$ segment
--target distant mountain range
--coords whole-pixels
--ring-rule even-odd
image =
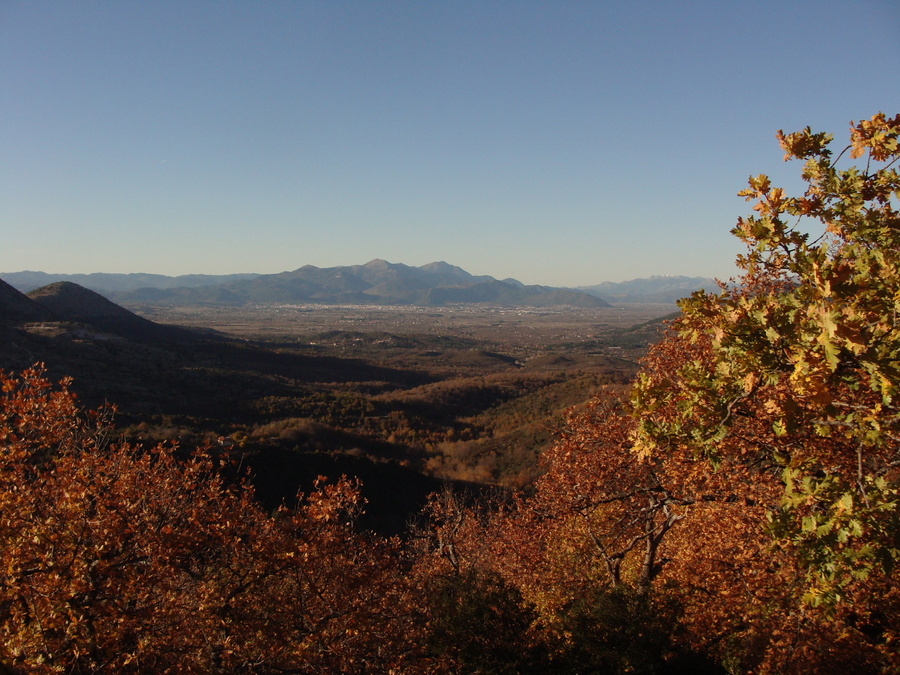
[[[128,305],[215,305],[238,306],[250,304],[349,304],[438,306],[474,303],[513,306],[552,306],[603,307],[609,305],[598,297],[579,290],[523,284],[513,279],[499,280],[489,276],[476,276],[443,261],[415,267],[375,259],[363,265],[322,268],[308,265],[293,271],[267,275],[183,276],[90,274],[86,275],[52,275],[34,272],[21,272],[0,275],[4,281],[24,292],[52,282],[69,281],[93,290],[118,303]]]
[[[50,274],[38,271],[22,271],[13,273],[0,273],[0,278],[24,293],[60,281],[68,281],[102,294],[122,292],[145,288],[189,288],[223,284],[239,280],[256,278],[259,274],[202,275],[198,274],[175,276],[139,273],[126,274],[104,273],[80,274]]]
[[[441,306],[463,304],[546,307],[550,306],[607,307],[616,302],[651,302],[670,303],[700,288],[715,289],[712,279],[685,277],[654,277],[615,284],[607,283],[575,289],[524,284],[514,279],[499,280],[487,275],[476,276],[443,261],[415,267],[375,259],[363,265],[323,268],[307,265],[296,270],[277,274],[187,275],[174,277],[149,274],[90,274],[64,275],[30,271],[0,274],[0,279],[24,293],[58,282],[70,282],[99,293],[114,302],[126,305],[199,305],[238,306],[250,304],[351,304]]]
[[[622,303],[673,303],[698,290],[705,290],[709,292],[719,292],[719,286],[713,278],[678,276],[653,276],[618,283],[606,282],[591,286],[583,286],[578,289],[605,300],[613,304]]]

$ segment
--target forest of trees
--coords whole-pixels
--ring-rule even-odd
[[[542,474],[525,492],[474,499],[447,489],[434,495],[405,537],[387,538],[358,528],[355,520],[365,507],[353,478],[325,477],[294,507],[268,512],[211,450],[129,445],[115,438],[109,411],[80,409],[67,381],[53,385],[38,368],[0,376],[0,673],[239,673],[722,673],[897,672],[900,668],[900,402],[900,115],[851,123],[850,145],[835,156],[829,135],[806,130],[777,136],[787,159],[802,160],[806,193],[792,198],[761,174],[742,192],[755,210],[732,230],[748,247],[738,262],[744,274],[714,294],[699,292],[680,303],[682,314],[650,353],[629,393],[601,393],[570,416],[565,431],[542,457]]]

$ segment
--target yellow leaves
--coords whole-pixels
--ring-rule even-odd
[[[749,188],[739,191],[737,196],[744,196],[747,201],[764,196],[769,190],[771,186],[771,182],[768,176],[764,174],[748,177],[748,182]]]
[[[794,369],[789,378],[793,391],[799,396],[818,406],[824,406],[831,402],[832,397],[829,385],[829,379],[828,375],[831,369],[811,354],[811,358],[799,359],[795,364]]]
[[[853,512],[853,494],[848,492],[842,495],[835,505],[835,510],[838,515],[849,514]]]
[[[803,159],[816,155],[830,156],[827,146],[833,138],[830,134],[821,133],[813,134],[810,127],[794,133],[786,134],[780,129],[775,135],[780,145],[785,151],[784,160],[787,161],[794,158]]]
[[[838,316],[836,312],[823,308],[819,308],[818,315],[821,331],[817,337],[817,342],[822,346],[826,362],[832,372],[837,369],[839,361],[840,349],[836,343],[835,338],[837,327],[836,319]]]
[[[815,608],[820,606],[833,604],[841,599],[841,595],[835,591],[832,587],[828,586],[823,587],[817,586],[812,586],[805,591],[802,597],[803,602],[807,605]]]
[[[809,533],[815,533],[819,529],[820,525],[818,518],[814,516],[803,516],[801,523],[801,531]]]
[[[851,158],[857,158],[862,157],[868,149],[873,160],[878,161],[886,161],[898,153],[898,135],[900,135],[900,113],[889,120],[883,113],[879,112],[869,120],[862,120],[857,124],[851,123]]]
[[[746,242],[750,242],[757,238],[763,234],[763,229],[757,219],[752,216],[748,218],[739,217],[736,226],[732,230],[732,234]]]
[[[785,194],[782,188],[772,188],[770,178],[763,174],[749,177],[748,181],[749,187],[738,192],[738,196],[743,196],[746,201],[758,200],[753,209],[765,217],[775,217],[782,212],[786,205]],[[766,225],[766,229],[772,230],[773,228],[765,222],[761,223],[750,220],[739,219],[736,228],[748,236],[756,236],[761,225]]]
[[[649,459],[657,448],[656,442],[645,434],[636,433],[632,442],[632,450],[638,459],[643,460]]]
[[[766,199],[768,207],[768,211],[772,213],[777,213],[782,210],[784,203],[784,190],[781,188],[774,188],[766,195]]]
[[[760,377],[758,373],[753,371],[746,374],[743,380],[743,388],[745,393],[749,393],[753,391],[756,387],[760,380]]]
[[[713,325],[711,330],[714,342],[719,345],[727,335],[724,329],[721,325]],[[699,337],[695,332],[692,336],[695,341]]]

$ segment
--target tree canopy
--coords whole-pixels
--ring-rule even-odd
[[[808,672],[852,666],[857,673],[898,669],[900,609],[896,564],[900,555],[900,437],[897,394],[900,381],[900,184],[898,173],[900,118],[880,114],[851,126],[849,145],[835,155],[831,136],[809,130],[776,134],[788,160],[801,160],[806,192],[790,197],[763,175],[752,177],[742,195],[753,202],[754,215],[739,219],[733,233],[748,245],[738,262],[743,275],[722,284],[719,293],[699,292],[679,303],[683,313],[648,355],[627,402],[603,395],[570,420],[566,433],[544,458],[546,473],[507,524],[521,543],[507,549],[507,565],[525,580],[526,597],[550,614],[563,615],[592,589],[628,589],[656,603],[676,602],[683,642],[736,672]]]
[[[890,574],[900,555],[900,508],[897,491],[900,433],[900,321],[900,231],[898,159],[899,116],[889,119],[880,114],[851,126],[850,144],[835,157],[831,149],[832,136],[809,130],[777,135],[787,160],[803,160],[802,177],[808,186],[804,194],[790,197],[763,175],[751,178],[742,195],[754,203],[755,215],[740,219],[732,232],[747,244],[749,252],[738,260],[745,275],[718,295],[699,293],[681,303],[684,314],[678,328],[680,335],[693,342],[708,340],[712,360],[703,368],[684,363],[668,381],[642,376],[635,391],[636,413],[641,416],[638,450],[651,453],[670,443],[685,443],[715,463],[727,452],[734,452],[743,418],[765,419],[764,432],[742,438],[741,449],[754,448],[782,466],[784,489],[780,505],[770,514],[772,534],[796,547],[808,570],[804,599],[812,605],[837,603],[855,582],[876,574]],[[649,413],[677,401],[677,414],[667,418]],[[841,167],[841,159],[847,155],[864,163]]]

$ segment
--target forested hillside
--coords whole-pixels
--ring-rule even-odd
[[[358,527],[365,506],[357,480],[324,476],[292,505],[265,509],[224,452],[117,441],[107,409],[83,410],[64,381],[55,387],[37,369],[0,377],[0,661],[8,672],[573,673],[887,673],[900,671],[900,591],[896,564],[900,558],[900,202],[900,117],[877,116],[851,125],[848,148],[834,153],[831,136],[809,130],[777,135],[786,159],[801,161],[805,192],[792,197],[761,174],[742,192],[755,211],[732,230],[747,245],[736,284],[681,300],[682,314],[645,357],[633,386],[598,386],[590,404],[573,409],[525,489],[474,495],[447,488],[434,492],[402,537],[389,537]],[[376,392],[369,401],[382,420],[403,409],[417,434],[441,433],[450,458],[464,456],[467,440],[450,436],[458,419],[490,427],[482,397],[496,413],[512,380],[504,376],[504,359],[485,351],[476,358],[495,360],[498,375],[446,387],[436,380]],[[511,424],[522,425],[540,411],[522,396],[509,396]],[[540,363],[516,369],[517,387],[540,386]],[[445,418],[414,415],[425,400],[440,401]],[[572,401],[563,383],[555,400]]]

